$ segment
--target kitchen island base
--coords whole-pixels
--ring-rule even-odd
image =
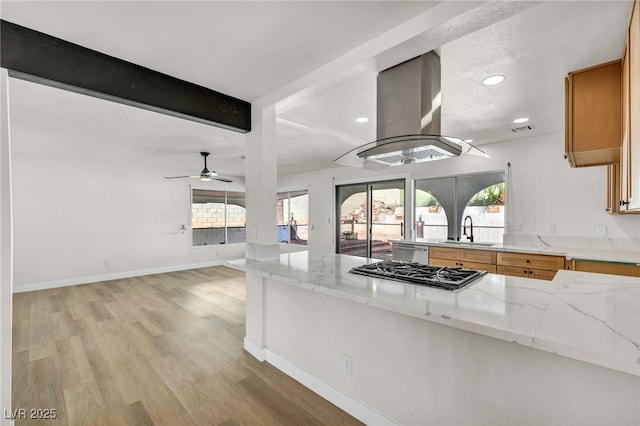
[[[264,359],[351,414],[370,424],[392,423],[412,425],[477,424],[541,425],[545,424],[616,425],[638,425],[640,421],[640,377],[507,341],[463,330],[315,291],[311,284],[307,288],[287,282],[278,277],[247,271],[247,338],[244,345],[256,357]],[[345,372],[344,355],[351,357],[351,373]]]

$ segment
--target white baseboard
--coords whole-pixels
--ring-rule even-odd
[[[223,265],[227,259],[214,261],[197,263],[193,264],[162,267],[131,271],[127,271],[108,274],[81,277],[52,281],[26,284],[13,286],[13,293],[17,293],[41,290],[69,286],[93,283],[134,277],[154,274],[172,272]]]
[[[244,340],[244,349],[261,362],[265,361],[265,349],[260,348],[252,342],[245,337]]]
[[[245,338],[244,345],[245,349],[255,357],[262,361],[264,360],[303,385],[320,396],[367,425],[383,425],[394,426],[398,424],[358,401],[336,389],[298,367],[266,348],[262,349],[259,348]]]

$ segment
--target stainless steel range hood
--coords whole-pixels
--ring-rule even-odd
[[[441,108],[440,73],[440,57],[436,52],[432,51],[378,73],[377,81],[377,140],[352,150],[335,160],[337,164],[357,167],[374,168],[423,162],[458,156],[464,154],[489,156],[458,137],[440,135]]]

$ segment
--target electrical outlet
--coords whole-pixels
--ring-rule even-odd
[[[598,225],[596,228],[596,236],[602,237],[606,237],[607,235],[607,229],[606,225]]]
[[[511,229],[514,231],[520,231],[522,229],[522,225],[520,224],[512,224]]]
[[[555,234],[556,230],[556,228],[555,224],[547,224],[546,226],[546,230],[547,234]]]
[[[343,366],[343,370],[346,374],[351,375],[352,375],[352,357],[346,354],[342,355]]]
[[[112,262],[110,261],[105,261],[105,268],[107,269],[111,269],[112,267]]]

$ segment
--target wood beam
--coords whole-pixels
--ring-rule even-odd
[[[9,70],[10,76],[53,86],[198,122],[244,133],[251,131],[251,103],[221,93],[84,47],[19,25],[0,19],[0,66]]]

